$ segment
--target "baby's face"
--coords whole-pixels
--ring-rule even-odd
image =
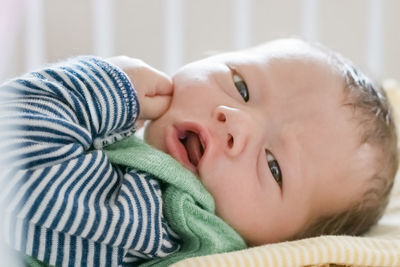
[[[216,205],[216,213],[238,231],[249,244],[261,244],[284,240],[303,229],[309,221],[321,215],[343,210],[363,193],[362,178],[352,173],[350,169],[358,169],[354,159],[362,156],[350,109],[343,106],[343,83],[337,74],[318,55],[314,55],[304,47],[292,41],[281,41],[250,50],[220,55],[195,62],[184,67],[173,77],[174,93],[170,108],[161,118],[149,124],[145,136],[148,142],[169,154],[197,175],[208,191],[213,195]]]

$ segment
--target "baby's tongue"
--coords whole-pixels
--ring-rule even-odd
[[[186,133],[186,137],[183,143],[186,149],[188,156],[189,159],[192,164],[197,167],[198,164],[202,156],[202,146],[199,139],[198,135],[190,131]]]

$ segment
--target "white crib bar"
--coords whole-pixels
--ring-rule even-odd
[[[93,30],[92,34],[93,42],[93,54],[103,57],[109,57],[114,55],[113,29],[113,4],[112,0],[91,0],[92,14],[92,26]]]
[[[306,40],[312,42],[317,41],[318,39],[318,0],[302,0],[301,4],[300,25],[300,36]]]
[[[251,0],[234,0],[233,9],[232,8],[233,21],[232,25],[233,25],[232,29],[233,41],[234,49],[243,49],[249,47],[251,44],[251,29],[250,25],[251,21],[250,22],[251,14]]]
[[[164,60],[164,67],[163,71],[170,75],[174,73],[183,63],[184,48],[183,35],[183,25],[184,21],[183,14],[183,4],[182,0],[165,0],[163,8],[164,12],[163,17],[163,27],[164,48],[163,52]]]
[[[45,61],[45,32],[44,23],[43,0],[25,0],[25,38],[25,70],[28,71],[40,67]]]
[[[380,79],[382,74],[382,60],[384,51],[383,50],[382,24],[383,2],[385,1],[377,0],[368,0],[367,8],[366,21],[366,37],[365,44],[366,42],[365,51],[365,57],[368,69],[376,78]]]

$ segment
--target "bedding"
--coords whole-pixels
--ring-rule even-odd
[[[400,266],[400,172],[399,172],[391,195],[391,199],[385,214],[378,224],[371,229],[364,237],[342,236],[323,236],[294,241],[273,244],[256,247],[228,253],[210,255],[201,257],[186,259],[171,266],[175,267],[192,266],[192,267],[203,266],[316,266],[320,267],[331,266],[364,266],[389,267]],[[398,82],[394,80],[387,80],[383,85],[394,108],[394,115],[397,125],[400,125],[400,87]]]

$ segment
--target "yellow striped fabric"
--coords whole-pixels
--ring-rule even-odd
[[[251,248],[245,250],[194,258],[183,260],[171,266],[176,267],[234,266],[269,266],[273,267],[286,266],[329,266],[329,264],[333,264],[349,266],[375,266],[379,267],[394,266],[400,266],[400,239],[368,237],[332,236],[322,236],[319,237],[267,245]]]

